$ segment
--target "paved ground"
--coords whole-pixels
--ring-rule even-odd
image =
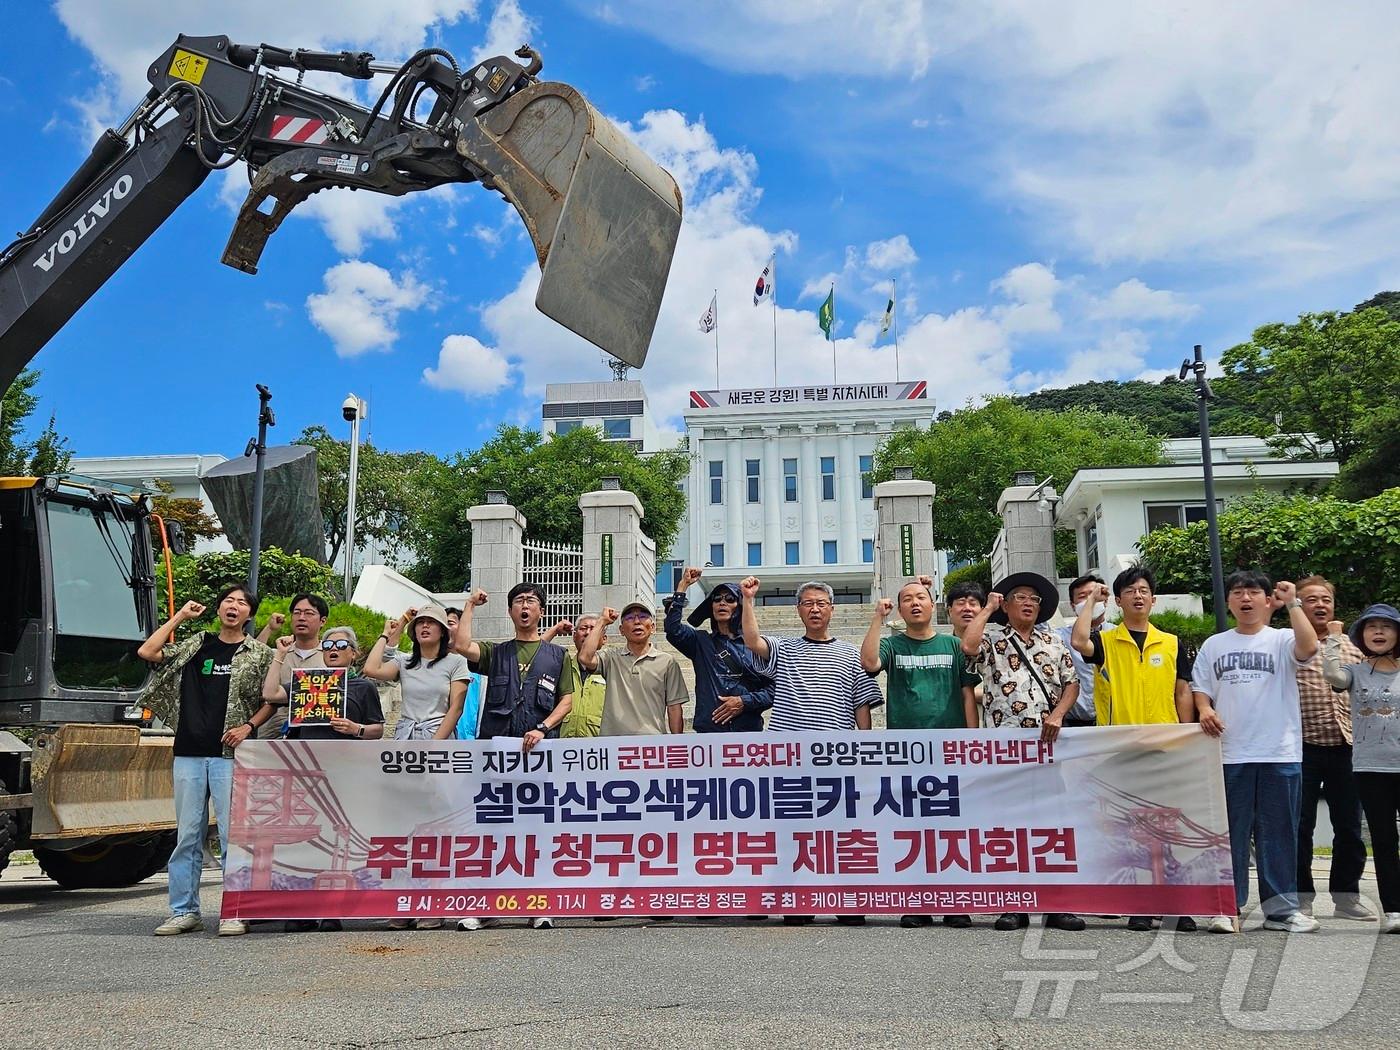
[[[1317,902],[1322,934],[1290,937],[1256,929],[1241,936],[1133,934],[1114,921],[1091,919],[1088,932],[1031,937],[995,932],[985,917],[972,930],[905,930],[884,918],[864,928],[739,923],[566,922],[553,932],[503,927],[473,934],[450,930],[393,932],[360,924],[342,934],[284,934],[276,923],[239,938],[150,936],[166,909],[162,877],[126,890],[62,893],[30,865],[11,867],[0,881],[0,1047],[315,1047],[582,1046],[827,1047],[850,1046],[1089,1047],[1211,1045],[1314,1047],[1324,1040],[1349,1049],[1400,1042],[1400,936],[1376,937],[1374,925],[1329,920],[1326,897]],[[216,915],[219,889],[211,872],[203,888],[206,912]]]

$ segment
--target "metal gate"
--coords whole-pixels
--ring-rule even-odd
[[[583,613],[583,553],[581,547],[566,544],[534,543],[527,540],[523,544],[523,578],[544,588],[549,601],[541,625],[546,628],[562,618],[575,622]]]

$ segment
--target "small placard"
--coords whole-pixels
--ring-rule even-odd
[[[290,726],[311,725],[327,725],[333,717],[345,717],[347,668],[293,668],[289,696],[288,722]]]
[[[600,584],[605,586],[613,584],[614,574],[613,547],[613,534],[600,534]]]

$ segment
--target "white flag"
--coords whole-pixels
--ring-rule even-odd
[[[773,298],[775,281],[775,254],[771,258],[756,281],[753,302],[756,307],[762,301]]]
[[[883,317],[880,330],[880,336],[886,335],[889,331],[893,322],[895,307],[895,300],[892,292],[887,304],[886,310]]]
[[[717,326],[717,294],[712,299],[711,303],[707,309],[702,315],[699,320],[699,327],[701,331],[707,334],[713,332]]]

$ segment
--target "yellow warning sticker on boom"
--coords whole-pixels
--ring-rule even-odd
[[[196,85],[200,83],[209,63],[207,58],[178,48],[174,53],[169,72],[170,76]]]

